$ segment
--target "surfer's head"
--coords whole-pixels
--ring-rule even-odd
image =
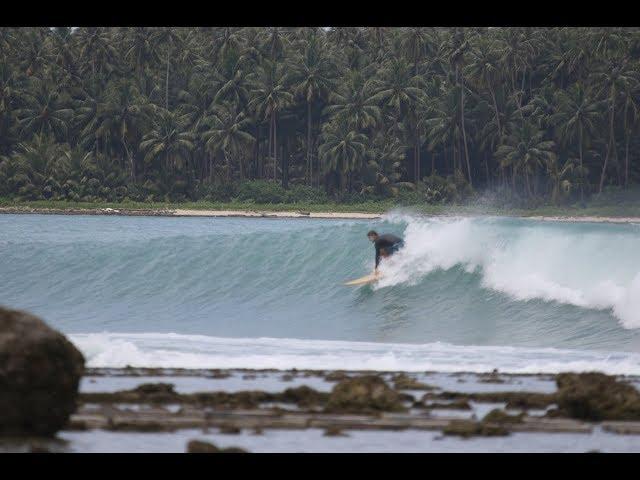
[[[369,231],[367,235],[368,239],[372,242],[374,242],[376,241],[378,237],[378,233],[376,231],[372,230],[370,231]]]

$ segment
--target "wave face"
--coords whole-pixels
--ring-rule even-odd
[[[482,346],[640,352],[640,225],[558,223],[508,218],[429,218],[397,213],[378,221],[290,219],[175,218],[23,215],[0,215],[0,304],[32,311],[66,333],[159,334],[254,339],[262,337],[321,341],[328,340],[390,344]],[[374,252],[365,235],[371,228],[404,236],[407,247],[383,264],[384,277],[378,286],[344,287],[341,282],[367,274],[373,268]]]

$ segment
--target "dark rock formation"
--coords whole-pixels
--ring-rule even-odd
[[[417,381],[416,379],[409,376],[403,373],[400,373],[393,378],[395,390],[434,390],[436,387]]]
[[[25,312],[9,310],[0,307],[0,434],[51,436],[67,424],[70,414],[75,411],[79,382],[84,370],[84,359],[81,353],[60,333],[50,328],[40,319]]]
[[[470,420],[452,420],[447,426],[443,428],[443,434],[461,436],[466,438],[473,436],[505,436],[510,433],[504,427],[500,425],[482,422],[478,422]]]
[[[596,372],[586,373],[565,373],[557,375],[556,380],[558,388],[557,397],[557,403],[560,411],[570,417],[579,419],[596,421],[605,420],[640,420],[640,392],[632,385],[619,381],[615,377]]]
[[[325,407],[325,411],[339,413],[369,413],[386,411],[395,412],[406,411],[399,394],[388,386],[383,379],[374,375],[366,375],[340,381],[333,389],[329,396],[328,400]]]
[[[187,453],[249,453],[245,450],[237,447],[231,447],[224,449],[222,449],[208,442],[196,440],[190,440],[187,445]]]

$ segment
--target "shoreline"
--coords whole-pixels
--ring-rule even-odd
[[[0,207],[0,214],[37,214],[60,215],[105,215],[128,216],[150,216],[173,217],[221,217],[252,218],[309,218],[332,219],[380,219],[383,214],[352,212],[322,212],[288,211],[248,210],[207,210],[185,209],[124,209],[105,208],[85,209],[81,208],[73,209],[68,209],[21,207]]]
[[[255,218],[304,218],[327,219],[381,219],[386,213],[340,212],[313,212],[301,210],[280,211],[258,209],[254,210],[208,209],[143,209],[121,208],[47,208],[23,206],[19,207],[0,207],[0,214],[33,214],[56,215],[97,215],[183,217],[198,217]],[[415,212],[421,216],[435,217],[448,216],[502,216],[552,222],[612,223],[623,224],[640,223],[640,217],[628,216],[607,216],[587,215],[583,216],[569,215],[547,215],[489,214],[459,213],[447,214],[448,213],[434,214]]]

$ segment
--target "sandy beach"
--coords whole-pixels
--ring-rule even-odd
[[[327,219],[379,219],[383,217],[384,213],[339,212],[276,211],[258,210],[213,210],[179,209],[124,209],[104,208],[86,209],[82,208],[70,209],[18,207],[0,207],[0,214],[40,214],[63,215],[107,215],[140,216],[187,217],[211,217],[266,218],[304,218]],[[563,222],[606,223],[625,224],[640,223],[640,217],[583,216],[568,215],[564,216],[534,216],[520,215],[517,217],[540,221]],[[445,215],[431,215],[416,213],[416,215],[435,216],[447,216]]]
[[[313,218],[336,219],[376,219],[381,218],[382,214],[351,212],[318,212],[290,211],[212,210],[178,209],[160,209],[156,210],[103,208],[89,209],[57,209],[22,207],[0,207],[0,214],[31,214],[76,215],[107,215],[140,216],[187,217],[236,217],[259,218]]]

